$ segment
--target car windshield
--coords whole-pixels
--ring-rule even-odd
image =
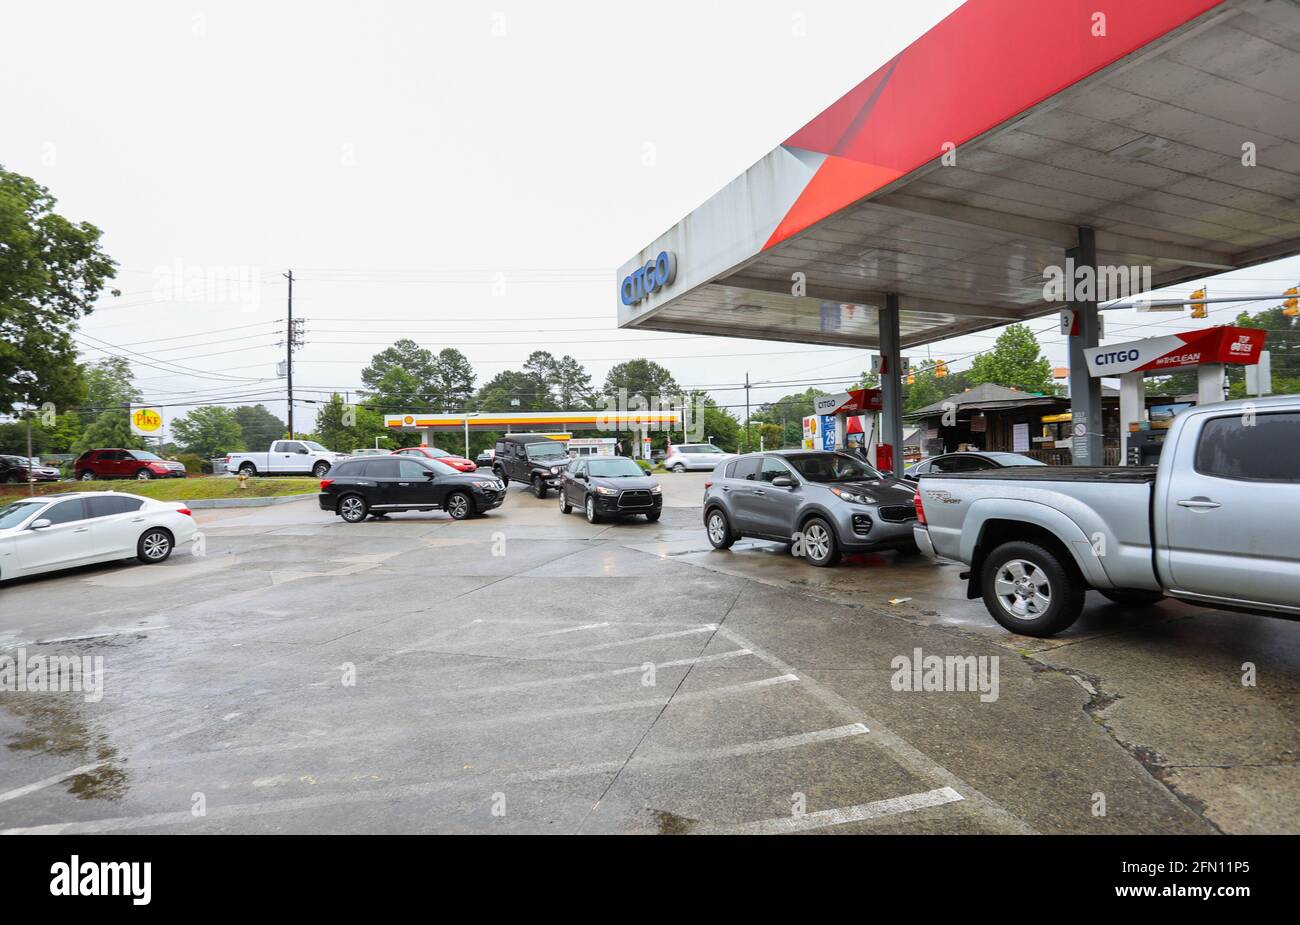
[[[430,458],[440,458],[452,455],[445,451],[435,447],[427,447],[423,449]]]
[[[810,453],[783,457],[785,461],[792,465],[802,476],[812,482],[843,482],[880,479],[880,473],[864,462],[851,456],[838,453]]]
[[[22,522],[33,513],[35,509],[45,504],[45,501],[16,501],[0,507],[0,529],[12,528]]]
[[[717,447],[712,445],[684,445],[678,448],[680,452],[694,454],[721,454],[724,452]]]
[[[607,459],[593,459],[588,463],[590,476],[594,477],[609,478],[632,477],[642,477],[647,474],[630,458],[622,457],[616,457]]]
[[[132,452],[133,457],[138,460],[145,461],[160,461],[160,457],[150,452],[137,450]]]
[[[568,458],[566,448],[558,442],[548,441],[544,443],[528,444],[526,448],[527,454],[530,459]]]
[[[1043,461],[1020,454],[1012,453],[987,453],[986,456],[1001,465],[1006,467],[1017,466],[1038,466],[1047,465]]]
[[[310,441],[301,441],[302,445],[308,449],[315,452],[328,452],[325,447],[318,443]]]
[[[419,461],[440,475],[453,474],[458,474],[458,470],[451,466],[434,459],[424,459]]]

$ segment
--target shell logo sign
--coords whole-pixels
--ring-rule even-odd
[[[136,407],[131,409],[130,421],[132,434],[146,436],[159,436],[163,426],[163,415],[161,409],[149,407]]]

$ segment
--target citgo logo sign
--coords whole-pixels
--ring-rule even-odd
[[[156,409],[148,408],[136,408],[132,414],[132,423],[135,430],[144,433],[155,433],[162,427],[162,416]]]
[[[1098,366],[1107,365],[1114,363],[1132,362],[1139,359],[1140,353],[1138,349],[1134,348],[1126,350],[1120,350],[1108,353],[1102,353],[1095,356],[1094,361]]]
[[[677,261],[673,252],[663,251],[654,260],[647,263],[622,280],[620,287],[620,297],[623,305],[631,306],[640,302],[652,293],[674,283],[677,266]]]

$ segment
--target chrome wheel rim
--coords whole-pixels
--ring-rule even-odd
[[[995,574],[994,591],[1001,606],[1007,613],[1019,620],[1033,621],[1041,618],[1046,614],[1052,603],[1052,590],[1050,582],[1041,568],[1034,563],[1024,559],[1012,559],[1002,564]]]
[[[460,519],[467,515],[468,507],[468,503],[466,498],[462,495],[455,495],[450,501],[449,507],[451,515],[456,519]]]
[[[151,560],[157,560],[165,557],[170,547],[170,542],[164,533],[151,533],[145,537],[141,544],[145,557]]]
[[[813,523],[806,528],[804,536],[806,553],[810,559],[823,560],[829,555],[831,542],[828,531],[821,524]]]
[[[86,481],[90,481],[94,479],[94,474],[90,472],[86,472],[81,475],[81,480]]]
[[[343,500],[341,507],[341,512],[344,518],[354,520],[361,518],[363,510],[363,505],[361,500],[355,497],[351,497]]]
[[[559,507],[563,513],[566,507],[566,498],[564,490],[561,488],[557,494]]]
[[[147,470],[143,470],[137,473],[137,480],[147,480],[151,479],[152,475]]]
[[[718,544],[725,542],[726,530],[724,518],[720,514],[716,513],[709,518],[708,529],[709,537],[713,543]]]
[[[586,501],[585,509],[587,518],[590,521],[594,522],[595,518],[595,510],[594,499],[589,496]]]

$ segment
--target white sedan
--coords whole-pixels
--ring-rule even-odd
[[[0,581],[89,564],[135,557],[147,565],[166,561],[176,546],[190,542],[198,531],[190,511],[182,503],[158,501],[130,494],[111,492],[75,492],[16,499],[0,506]]]
[[[665,469],[677,473],[693,470],[711,471],[720,463],[735,458],[736,454],[728,453],[711,444],[685,444],[672,446],[671,450],[662,463]]]

